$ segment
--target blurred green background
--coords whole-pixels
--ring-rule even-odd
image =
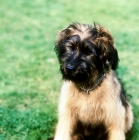
[[[93,22],[97,22],[106,27],[111,32],[114,37],[117,48],[119,52],[120,61],[118,70],[119,76],[123,81],[133,107],[134,115],[134,126],[132,131],[128,138],[130,140],[139,140],[139,71],[139,41],[138,37],[139,31],[139,4],[138,0],[116,0],[118,1],[110,0],[67,0],[23,0],[0,0],[0,140],[45,140],[49,137],[54,135],[54,131],[57,120],[57,109],[60,87],[62,83],[58,62],[54,50],[54,44],[58,32],[69,25],[72,22],[77,21],[82,23],[93,24]]]

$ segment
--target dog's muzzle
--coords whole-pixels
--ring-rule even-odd
[[[69,72],[74,72],[75,70],[75,66],[70,64],[67,64],[66,67],[66,71]]]

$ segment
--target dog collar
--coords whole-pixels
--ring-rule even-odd
[[[105,72],[98,80],[96,84],[95,83],[94,87],[87,89],[83,88],[85,87],[80,87],[81,90],[85,91],[89,94],[90,91],[93,90],[101,83],[105,76]]]

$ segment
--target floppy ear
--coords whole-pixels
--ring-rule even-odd
[[[66,39],[68,35],[68,28],[65,29],[60,32],[59,33],[57,39],[55,43],[55,48],[54,49],[59,59],[60,53],[61,52],[63,52],[64,48],[63,49],[63,44]]]
[[[76,28],[77,30],[77,25],[79,24],[73,23],[71,24],[66,28],[61,31],[58,35],[57,42],[56,40],[56,45],[58,45],[62,43],[66,40],[68,36],[72,35],[72,34],[75,30]]]
[[[68,37],[73,34],[76,30],[79,31],[80,31],[79,26],[80,26],[79,23],[71,23],[68,27],[62,30],[58,35],[57,42],[56,40],[56,45],[58,45],[64,42],[67,38]]]
[[[106,68],[107,67],[109,67],[107,66],[111,67],[111,69],[115,70],[117,67],[119,59],[118,57],[118,53],[114,45],[114,41],[112,36],[106,29],[101,26],[97,26],[99,27],[95,27],[94,32],[94,34],[93,32],[95,38],[94,39],[94,43],[97,48],[99,57],[102,62]]]
[[[63,30],[58,34],[57,42],[56,40],[56,45],[58,45],[64,42],[65,40],[69,35],[71,31],[69,31],[71,30],[67,28]]]
[[[62,53],[64,50],[63,45],[67,38],[71,33],[71,29],[68,27],[64,29],[60,32],[59,33],[57,39],[55,43],[55,48],[54,49],[57,55],[58,55],[58,59],[60,54],[59,55],[60,51]]]
[[[58,35],[57,39],[55,43],[55,51],[59,59],[61,57],[59,56],[65,52],[65,48],[64,44],[65,42],[68,38],[69,37],[70,37],[74,34],[75,30],[80,30],[78,29],[79,25],[78,23],[73,23],[71,24],[66,28],[61,31]]]

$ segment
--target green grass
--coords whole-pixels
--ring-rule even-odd
[[[138,71],[139,67],[139,41],[138,37],[139,29],[138,25],[139,21],[138,12],[139,14],[138,1],[136,0],[128,1],[124,0],[120,1],[120,0],[115,1],[111,0],[97,0],[99,1],[85,0],[80,1],[78,0],[58,0],[36,0],[32,1],[22,0],[16,0],[12,1],[0,0],[0,140],[46,140],[48,136],[53,136],[56,122],[57,122],[57,106],[60,88],[62,82],[60,77],[58,62],[54,50],[54,43],[58,31],[64,28],[70,23],[74,21],[91,24],[95,21],[103,25],[111,31],[115,39],[116,45],[119,52],[120,62],[118,72],[126,87],[127,93],[131,95],[130,98],[133,108],[134,114],[134,127],[128,139],[131,140],[139,140],[139,85],[138,87],[139,79]]]

